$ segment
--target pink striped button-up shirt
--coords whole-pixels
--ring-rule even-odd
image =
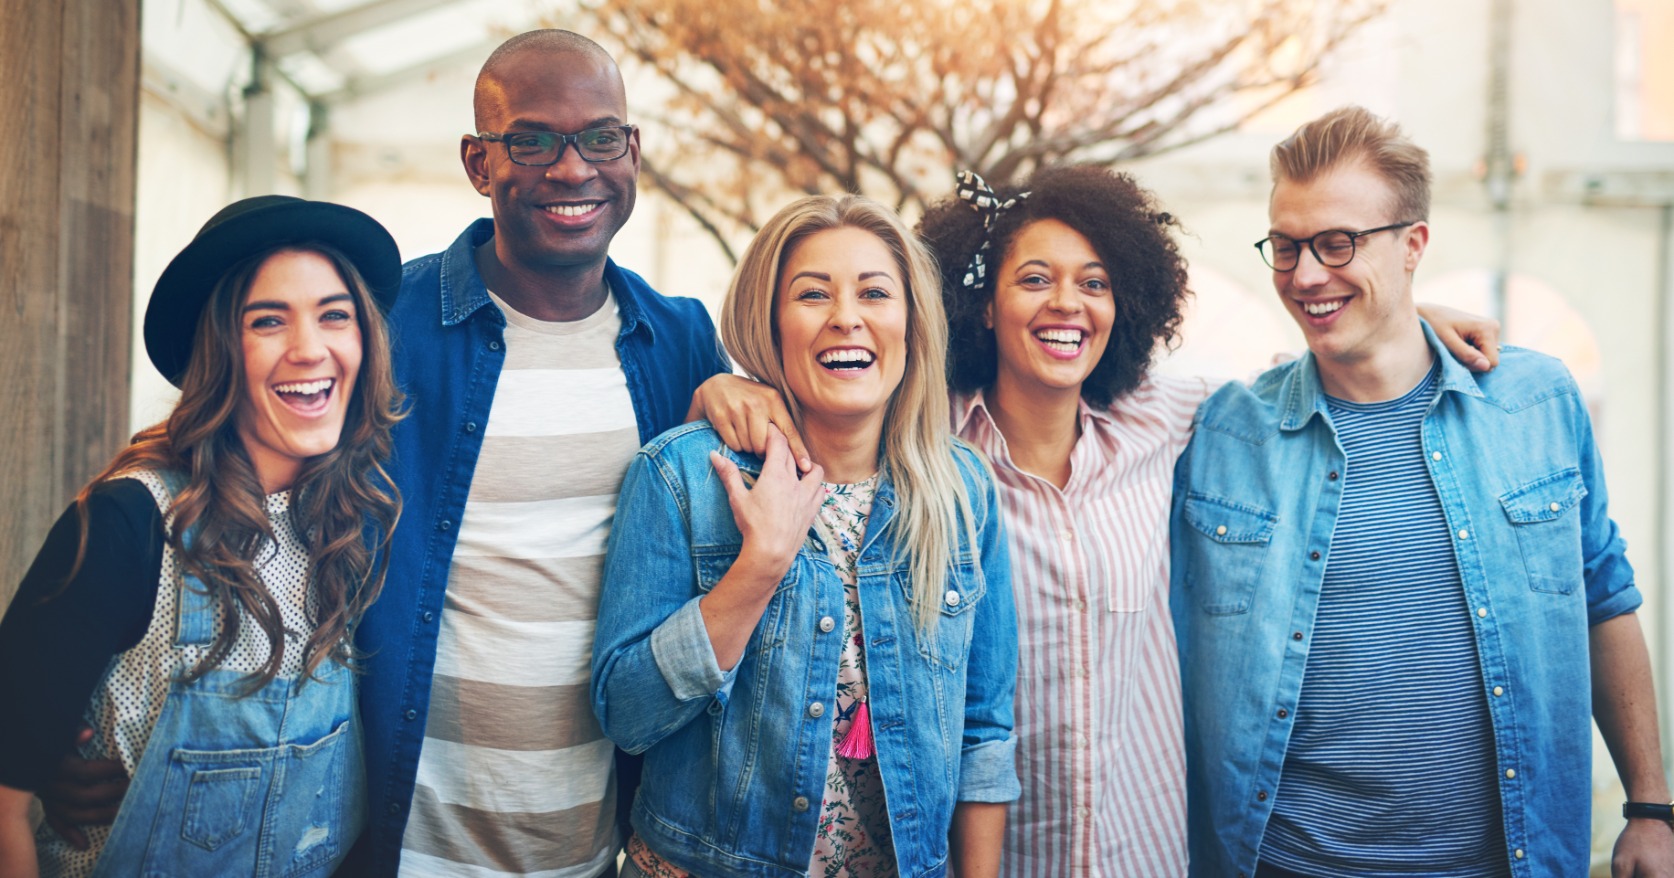
[[[980,393],[954,399],[955,431],[992,460],[1007,518],[1020,644],[1016,706],[1017,766],[1023,792],[1008,812],[1002,873],[1009,878],[1140,878],[1186,874],[1184,769],[1178,660],[1168,604],[1168,521],[1174,463],[1190,437],[1193,413],[1212,388],[1202,380],[1152,376],[1105,411],[1079,405],[1081,434],[1071,454],[1071,475],[1065,489],[1017,469]]]

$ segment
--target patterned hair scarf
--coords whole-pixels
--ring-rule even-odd
[[[1015,206],[1031,193],[1024,192],[1002,202],[981,176],[970,170],[962,170],[957,173],[956,193],[958,198],[967,202],[983,216],[983,241],[969,261],[962,283],[963,288],[974,290],[979,288],[986,282],[986,265],[985,254],[990,250],[993,225],[1002,212]]]

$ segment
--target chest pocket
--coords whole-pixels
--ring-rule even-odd
[[[938,666],[950,670],[957,670],[964,664],[971,646],[974,611],[986,592],[986,587],[975,564],[967,554],[956,561],[952,573],[935,596],[939,610],[935,630],[927,633],[918,630],[913,613],[911,576],[902,570],[891,576],[901,595],[921,656]]]
[[[800,554],[776,586],[772,598],[758,623],[746,649],[752,653],[783,645],[785,639],[783,630],[786,623],[786,602],[800,575],[799,568],[802,562]],[[706,595],[719,583],[735,562],[741,549],[741,544],[710,547],[694,547],[693,552],[698,588]]]
[[[1581,543],[1580,501],[1588,494],[1577,468],[1570,467],[1542,478],[1502,495],[1500,502],[1516,536],[1529,586],[1534,591],[1570,595],[1582,578],[1584,561]]]
[[[1188,496],[1183,507],[1187,531],[1178,536],[1187,541],[1186,586],[1201,609],[1211,615],[1233,615],[1247,612],[1268,558],[1268,551],[1278,519],[1275,514],[1250,505],[1194,493]]]
[[[741,550],[741,545],[709,547],[694,547],[693,553],[699,589],[704,593],[712,591],[734,564]],[[775,595],[794,586],[798,576],[798,566],[794,561],[785,576],[775,587]]]

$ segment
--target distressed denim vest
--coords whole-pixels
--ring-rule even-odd
[[[364,817],[365,785],[353,673],[329,660],[320,666],[317,680],[280,676],[247,696],[245,674],[217,669],[192,682],[175,682],[170,689],[95,870],[95,878],[120,875],[163,876],[329,876],[359,834]],[[215,607],[197,577],[185,572],[178,598],[175,650],[212,643],[217,630]],[[169,488],[178,492],[182,480],[169,473]],[[196,529],[187,531],[182,542],[190,545]]]

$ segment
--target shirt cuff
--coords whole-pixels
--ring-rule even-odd
[[[1640,592],[1634,585],[1630,584],[1605,599],[1588,607],[1588,625],[1592,626],[1624,614],[1638,610],[1644,601]]]
[[[649,638],[653,657],[674,697],[682,702],[712,696],[725,701],[736,677],[737,667],[725,672],[719,668],[699,605],[701,596],[690,600],[654,630]]]
[[[963,802],[1005,803],[1017,800],[1022,792],[1015,770],[1015,737],[1009,737],[1005,740],[984,742],[965,748],[961,754],[960,783],[957,800]]]

